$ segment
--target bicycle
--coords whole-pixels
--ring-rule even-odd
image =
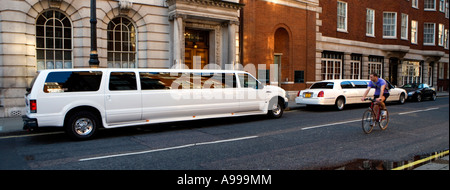
[[[376,113],[374,108],[376,104],[376,99],[368,98],[363,99],[366,100],[370,100],[371,104],[369,108],[364,112],[362,119],[362,128],[365,133],[368,134],[372,132],[374,126],[377,125],[379,126],[381,130],[385,130],[387,127],[389,123],[389,113],[386,109],[386,114],[385,116],[381,116],[381,108],[378,106],[379,107],[378,112],[378,114],[374,114]]]

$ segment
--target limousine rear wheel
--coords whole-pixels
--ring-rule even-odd
[[[99,125],[99,121],[97,116],[94,114],[88,111],[80,111],[71,115],[69,119],[67,121],[65,125],[65,129],[67,134],[71,137],[76,140],[83,140],[88,139],[93,137],[97,130]]]
[[[268,116],[271,118],[280,118],[283,114],[284,111],[283,106],[283,102],[281,101],[276,99],[272,99],[269,103],[268,112]]]

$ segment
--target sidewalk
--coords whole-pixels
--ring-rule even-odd
[[[431,162],[416,168],[413,170],[449,170],[449,157],[448,155],[444,157]]]

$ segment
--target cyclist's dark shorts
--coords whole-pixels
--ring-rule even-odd
[[[384,103],[385,103],[387,99],[390,95],[389,93],[384,93],[383,95],[385,98]],[[374,95],[374,99],[379,98],[379,95]]]

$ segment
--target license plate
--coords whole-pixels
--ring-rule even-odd
[[[305,93],[304,96],[304,98],[311,98],[311,93]]]

